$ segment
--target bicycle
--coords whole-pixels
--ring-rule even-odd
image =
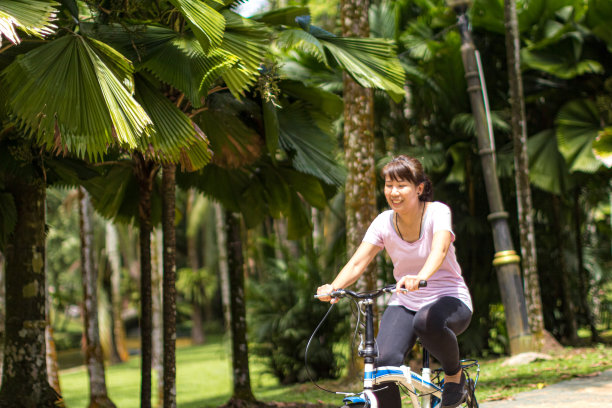
[[[395,285],[368,292],[355,292],[345,289],[338,290],[327,295],[315,295],[315,298],[326,296],[336,298],[351,297],[358,305],[358,312],[365,316],[365,341],[362,340],[358,349],[358,355],[364,359],[363,391],[356,393],[331,391],[321,387],[312,380],[317,387],[327,392],[344,395],[342,408],[380,408],[375,395],[374,385],[395,382],[404,390],[408,391],[413,408],[435,408],[441,406],[441,396],[445,381],[441,377],[442,369],[430,370],[429,352],[423,348],[423,367],[420,375],[406,365],[394,366],[375,367],[374,363],[378,353],[374,336],[374,315],[373,308],[374,300],[385,293],[392,293],[396,291]],[[478,382],[480,367],[476,359],[461,360],[461,365],[466,377],[467,399],[461,406],[469,408],[478,408],[478,404],[475,394],[475,388]],[[314,331],[306,347],[305,358],[307,364],[307,355],[310,344],[316,333],[332,309],[333,303],[327,313]],[[476,376],[473,380],[468,371],[476,366]],[[424,287],[428,282],[420,281],[419,286]],[[360,324],[360,317],[358,313],[357,328]]]

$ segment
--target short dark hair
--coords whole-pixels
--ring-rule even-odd
[[[433,201],[433,187],[431,181],[425,173],[422,164],[418,159],[404,155],[400,155],[395,157],[383,167],[381,174],[384,179],[389,178],[396,181],[401,180],[405,180],[417,186],[423,183],[424,185],[423,193],[418,197],[422,201]]]

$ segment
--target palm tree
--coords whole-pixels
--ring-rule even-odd
[[[93,220],[89,195],[82,187],[79,191],[79,203],[81,250],[81,269],[82,273],[85,344],[85,360],[88,370],[90,385],[90,396],[89,407],[115,407],[114,403],[109,399],[106,384],[104,362],[98,324],[98,295],[98,271],[94,265],[93,248]]]
[[[376,197],[376,175],[374,153],[374,102],[372,89],[361,87],[346,71],[343,76],[344,118],[344,143],[345,161],[347,168],[347,178],[345,188],[345,206],[347,241],[347,251],[350,255],[357,249],[369,225],[377,214]],[[370,0],[342,0],[340,4],[342,28],[343,36],[369,37],[370,33],[368,15]],[[374,289],[376,284],[376,264],[372,261],[358,285],[360,290],[365,291]]]
[[[515,0],[505,0],[506,53],[509,79],[509,86],[515,169],[515,175],[520,243],[521,248],[526,307],[531,332],[535,337],[539,349],[543,348],[544,332],[544,324],[538,272],[535,242],[535,231],[533,219],[533,209],[529,178],[529,169],[527,149],[527,124],[525,112],[522,77],[520,69],[520,40],[518,28],[518,21]]]

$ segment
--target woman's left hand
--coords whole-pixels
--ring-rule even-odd
[[[417,275],[406,275],[401,278],[398,282],[396,286],[396,291],[406,290],[411,291],[415,291],[419,289],[419,282],[424,279],[418,277]]]

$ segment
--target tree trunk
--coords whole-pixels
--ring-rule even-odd
[[[108,397],[105,379],[104,362],[99,332],[98,315],[98,271],[94,264],[93,253],[93,224],[90,196],[83,188],[79,188],[79,204],[81,251],[81,266],[83,285],[83,310],[85,341],[85,362],[88,370],[90,395],[89,407],[116,407]]]
[[[163,322],[162,299],[163,254],[164,253],[162,230],[158,228],[154,228],[151,238],[152,268],[152,280],[151,284],[152,304],[152,371],[156,373],[155,377],[156,383],[154,389],[157,396],[155,406],[160,407],[163,401]]]
[[[361,87],[345,72],[343,78],[344,122],[344,139],[345,161],[348,171],[345,188],[345,204],[347,239],[347,254],[351,256],[360,244],[367,229],[377,214],[376,203],[376,180],[374,150],[374,113],[373,90]],[[342,35],[349,37],[369,37],[369,24],[368,20],[369,0],[341,0]],[[372,262],[357,285],[358,290],[370,290],[374,288],[376,283],[375,273],[376,269],[375,262]]]
[[[591,334],[591,341],[596,342],[601,341],[596,327],[594,315],[588,301],[590,289],[588,272],[584,266],[584,249],[582,235],[582,209],[580,205],[580,189],[576,188],[574,192],[574,217],[573,215],[575,233],[577,260],[578,274],[581,306],[582,312],[586,318]]]
[[[565,245],[564,240],[566,236],[565,232],[565,228],[562,221],[562,210],[560,200],[558,196],[554,195],[552,200],[554,225],[557,232],[559,256],[559,274],[561,278],[563,314],[565,318],[565,329],[563,335],[571,345],[575,345],[578,339],[577,334],[577,326],[575,308],[572,298],[572,286],[565,258]]]
[[[516,189],[520,242],[523,269],[525,300],[530,331],[534,336],[539,350],[543,349],[545,334],[537,261],[532,199],[529,178],[529,169],[527,149],[527,131],[522,76],[520,69],[520,48],[516,4],[515,0],[505,0],[505,27],[506,49],[509,84],[512,132],[513,138]]]
[[[218,254],[219,274],[224,321],[224,326],[227,332],[229,331],[231,318],[230,312],[231,308],[228,257],[227,234],[225,222],[225,213],[223,208],[219,203],[215,203],[216,229]]]
[[[176,169],[175,165],[164,165],[162,176],[162,220],[164,249],[163,258],[163,341],[164,348],[163,353],[163,383],[164,387],[163,408],[176,408],[176,363],[175,359],[176,341],[176,244],[175,217],[175,175]]]
[[[129,356],[126,343],[126,336],[122,318],[122,300],[120,288],[121,272],[121,266],[119,250],[119,239],[116,227],[110,222],[106,222],[105,247],[111,271],[111,284],[110,293],[111,309],[112,333],[111,337],[113,362],[123,362],[128,360]]]
[[[153,187],[153,181],[156,171],[156,166],[137,153],[134,157],[135,165],[134,170],[139,186],[139,216],[140,270],[141,314],[140,318],[141,352],[141,408],[151,408],[151,379],[152,357],[152,304],[151,281],[151,234],[152,230],[151,211],[151,199]]]
[[[58,364],[56,348],[53,335],[53,329],[50,323],[48,322],[45,332],[46,349],[47,371],[48,381],[52,388],[59,394],[61,394],[61,391],[59,375],[59,368]]]
[[[197,297],[194,296],[191,301],[191,315],[192,323],[191,336],[192,344],[198,345],[205,343],[205,335],[203,327],[203,318],[201,308],[201,306],[197,300]],[[197,228],[193,228],[191,232],[188,228],[186,237],[187,243],[187,255],[189,262],[189,266],[194,273],[199,270],[200,266],[198,251]],[[197,195],[196,190],[192,189],[188,191],[188,197],[186,209],[186,214],[188,222],[191,223],[194,216],[193,211]],[[200,287],[193,287],[192,291],[199,291],[203,289]]]
[[[53,408],[64,406],[61,398],[48,382],[47,373],[45,336],[46,322],[45,281],[45,182],[43,178],[29,180],[26,176],[19,175],[6,181],[5,188],[13,197],[17,213],[17,217],[15,229],[5,248],[6,264],[5,284],[6,302],[5,343],[2,378],[2,384],[0,390],[0,407],[13,408]],[[43,174],[40,158],[36,156],[36,162],[32,164],[38,174]]]
[[[227,247],[230,294],[230,320],[232,351],[233,394],[227,406],[241,406],[256,402],[251,389],[248,355],[247,329],[246,316],[244,270],[244,263],[242,249],[240,218],[234,213],[226,212],[227,236]]]

